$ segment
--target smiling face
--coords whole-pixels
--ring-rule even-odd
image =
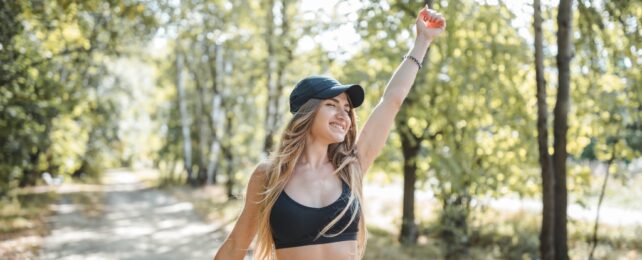
[[[352,108],[347,95],[344,92],[339,95],[332,98],[322,100],[316,115],[310,132],[313,138],[321,140],[330,144],[343,142],[352,124],[351,116],[350,116]]]

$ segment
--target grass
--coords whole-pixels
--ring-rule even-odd
[[[487,210],[483,212],[477,212],[477,223],[471,223],[470,241],[467,254],[456,259],[537,259],[539,255],[539,228],[540,216],[529,212],[518,212],[510,213]],[[421,234],[417,245],[408,246],[400,244],[397,240],[397,233],[376,226],[368,225],[369,237],[367,250],[364,259],[445,259],[444,242],[433,231],[439,229],[433,220],[421,224]],[[603,226],[600,229],[599,242],[594,255],[595,259],[639,259],[642,251],[642,239],[637,235],[642,233],[642,227]],[[592,223],[573,221],[569,221],[568,225],[569,235],[569,255],[571,259],[588,259],[591,244],[592,232]]]
[[[638,174],[633,177],[628,174],[615,174],[610,176],[604,196],[604,205],[616,206],[623,208],[631,208],[642,209],[642,201],[639,199],[642,198],[642,189],[636,188],[637,187],[642,187],[642,174]],[[591,182],[589,191],[588,192],[586,200],[591,205],[597,205],[602,184],[603,184],[604,176],[594,176]]]
[[[14,196],[0,201],[0,259],[37,259],[38,255],[43,243],[43,238],[49,235],[49,229],[46,220],[53,212],[50,206],[60,199],[62,195],[56,192],[57,186],[48,186],[42,185],[18,189],[14,192]],[[103,198],[96,192],[76,192],[68,195],[73,204],[81,205],[84,213],[88,216],[99,217],[102,213],[102,205],[100,202]],[[88,185],[88,186],[100,184],[100,177],[89,176],[79,179],[75,179],[67,178],[64,185]]]
[[[35,259],[42,244],[42,238],[48,234],[48,229],[45,220],[51,213],[48,205],[56,201],[58,195],[52,192],[37,193],[18,194],[14,199],[2,202],[2,206],[0,209],[0,259]]]
[[[488,210],[478,214],[479,222],[475,224],[471,245],[484,248],[498,257],[512,259],[532,259],[538,257],[539,237],[539,229],[541,218],[539,214],[521,211],[511,213]],[[601,224],[597,246],[594,257],[598,259],[636,259],[642,249],[642,241],[638,236],[642,231],[642,227],[609,226]],[[569,256],[573,259],[588,259],[593,231],[593,223],[589,222],[569,220],[567,225],[568,231]]]
[[[418,245],[403,245],[398,242],[395,234],[392,234],[388,231],[375,226],[369,225],[368,228],[368,240],[367,249],[364,256],[364,259],[432,259],[438,259],[441,255],[439,248],[440,241],[432,239],[429,239],[425,236],[421,236]]]

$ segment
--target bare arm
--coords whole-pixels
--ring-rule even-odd
[[[258,221],[259,207],[258,203],[262,197],[260,193],[265,182],[267,163],[261,163],[255,169],[250,178],[246,193],[246,198],[244,207],[232,231],[218,251],[214,258],[216,260],[243,259],[247,252],[249,246],[256,234],[258,226]]]
[[[357,150],[363,174],[367,171],[384,146],[395,118],[404,100],[407,96],[415,80],[418,70],[418,66],[410,59],[405,59],[393,74],[387,85],[383,95],[380,101],[376,106],[366,122],[356,141]],[[409,55],[421,61],[424,57],[428,47],[434,38],[444,31],[446,24],[444,18],[438,13],[432,10],[426,11],[422,9],[416,20],[417,37]],[[431,23],[431,28],[426,27],[426,22]],[[425,13],[429,13],[428,17]]]

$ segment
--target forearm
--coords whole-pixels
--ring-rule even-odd
[[[384,100],[389,100],[399,104],[401,104],[408,94],[416,77],[419,68],[415,62],[409,58],[402,61],[393,74],[384,92]],[[412,56],[420,61],[424,59],[427,49],[431,42],[421,37],[418,37],[408,55]]]

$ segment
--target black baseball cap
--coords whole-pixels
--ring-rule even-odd
[[[364,90],[359,84],[352,84],[346,85],[342,84],[337,80],[327,76],[321,76],[313,75],[305,78],[298,82],[293,90],[290,94],[290,112],[294,114],[299,110],[299,108],[309,100],[313,98],[326,99],[334,97],[344,92],[347,94],[352,104],[353,108],[359,107],[363,102],[364,98]]]

